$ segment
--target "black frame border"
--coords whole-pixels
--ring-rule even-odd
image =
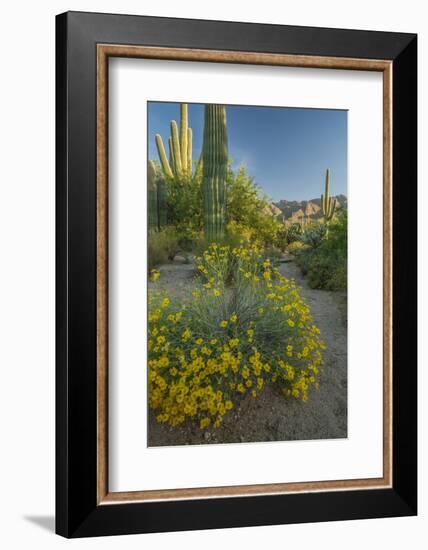
[[[66,537],[77,537],[326,521],[415,515],[417,511],[417,144],[417,36],[413,34],[302,27],[75,12],[67,12],[56,17],[56,533]],[[191,500],[97,505],[96,270],[96,43],[239,51],[384,60],[392,61],[393,83],[393,347],[393,485],[390,489],[349,490],[257,496],[197,499]]]

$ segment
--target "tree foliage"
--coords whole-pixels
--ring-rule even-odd
[[[270,204],[267,198],[262,194],[260,189],[255,182],[255,178],[248,175],[244,166],[240,166],[236,172],[229,170],[227,186],[227,201],[226,216],[229,229],[240,232],[251,240],[260,242],[262,244],[274,244],[280,224],[271,213],[269,209]]]

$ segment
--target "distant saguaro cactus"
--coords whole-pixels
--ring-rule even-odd
[[[148,176],[147,180],[148,190],[148,223],[149,229],[160,229],[167,224],[167,191],[165,182],[162,174],[159,174],[155,164],[152,160],[148,160]]]
[[[155,165],[153,161],[149,160],[147,167],[147,178],[148,200],[148,225],[149,229],[159,229],[158,206],[158,197],[157,190],[156,173],[156,169]]]
[[[202,154],[203,176],[202,188],[203,196],[203,215],[205,236],[208,241],[215,241],[224,237],[225,229],[226,185],[228,162],[228,149],[225,106],[219,105],[205,104],[204,127]]]
[[[300,230],[300,231],[302,235],[305,233],[307,226],[308,223],[306,213],[302,213],[304,214],[299,218]]]
[[[169,158],[167,157],[163,141],[161,135],[156,133],[155,140],[160,161],[163,173],[168,177],[190,177],[192,174],[193,163],[192,156],[192,130],[188,125],[188,104],[180,104],[180,132],[176,121],[172,120],[170,124],[170,136],[168,140],[169,152]]]
[[[325,193],[321,195],[321,205],[324,221],[326,224],[333,218],[337,205],[337,199],[330,196],[330,170],[328,169],[326,170],[325,187]]]
[[[159,229],[167,225],[167,187],[164,178],[163,174],[158,174],[156,179],[157,183],[157,197],[158,219],[158,223]]]

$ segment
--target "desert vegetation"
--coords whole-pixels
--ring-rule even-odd
[[[305,405],[321,385],[327,346],[310,306],[295,277],[288,274],[286,264],[291,262],[299,268],[310,288],[346,293],[347,268],[347,212],[331,194],[330,170],[326,171],[324,191],[321,195],[318,217],[303,216],[285,219],[242,165],[233,171],[228,149],[227,108],[222,105],[205,105],[202,151],[197,161],[193,157],[193,135],[188,118],[188,105],[180,104],[180,122],[171,121],[167,155],[163,139],[158,133],[155,137],[158,158],[148,161],[147,181],[149,242],[148,246],[149,284],[148,368],[149,402],[156,423],[178,430],[183,425],[194,431],[218,430],[244,399],[257,401],[268,386],[281,395],[285,406],[294,401]],[[178,273],[182,266],[186,276],[182,285],[163,277],[169,264]]]

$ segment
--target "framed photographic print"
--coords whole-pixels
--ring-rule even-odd
[[[414,515],[417,509],[416,436],[416,35],[408,34],[69,12],[57,16],[57,424],[57,533],[73,537]]]

